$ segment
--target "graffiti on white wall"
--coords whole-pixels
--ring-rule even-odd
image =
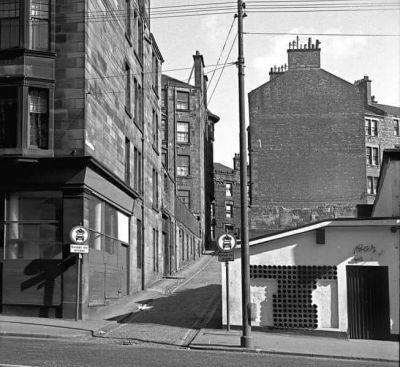
[[[356,246],[355,247],[353,252],[354,256],[352,262],[357,262],[372,261],[376,260],[383,254],[383,250],[378,251],[378,250],[374,244],[368,245],[360,244]]]

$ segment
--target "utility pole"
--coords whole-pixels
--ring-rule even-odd
[[[250,280],[249,253],[248,222],[248,205],[247,182],[247,141],[245,121],[245,105],[244,82],[244,67],[243,44],[243,26],[244,10],[245,6],[242,0],[238,0],[237,4],[238,28],[238,59],[237,63],[238,69],[239,109],[240,139],[240,174],[241,208],[241,258],[242,288],[242,327],[241,346],[248,348],[252,347],[251,327],[249,310],[250,298],[250,288],[249,284]]]

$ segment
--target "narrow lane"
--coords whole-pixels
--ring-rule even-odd
[[[214,256],[210,263],[193,277],[185,282],[174,292],[163,297],[144,303],[142,311],[134,314],[119,325],[119,327],[105,334],[104,338],[114,338],[156,343],[160,344],[182,346],[188,345],[200,328],[205,327],[209,319],[213,317],[215,311],[220,309],[221,295],[221,281],[220,264]],[[220,325],[212,325],[217,328]]]

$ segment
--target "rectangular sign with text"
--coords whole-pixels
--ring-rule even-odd
[[[234,261],[234,252],[232,251],[230,252],[219,252],[218,255],[218,261],[221,262]]]
[[[70,244],[70,252],[73,253],[89,253],[89,245],[79,244]]]

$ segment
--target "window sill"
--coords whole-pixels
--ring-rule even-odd
[[[183,112],[190,112],[190,111],[189,107],[188,109],[184,109],[176,108],[176,111]]]
[[[190,142],[177,142],[179,141],[175,142],[179,145],[184,146],[190,146]]]

